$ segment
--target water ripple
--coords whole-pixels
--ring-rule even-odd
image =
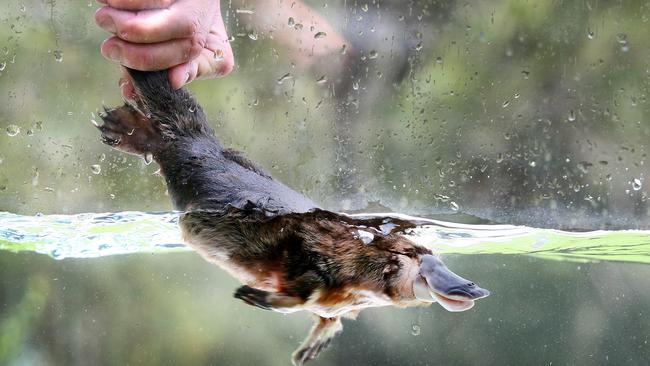
[[[127,211],[128,212],[67,215],[47,215],[25,216],[0,211],[0,249],[16,252],[29,251],[45,254],[57,259],[70,258],[91,258],[118,254],[179,252],[191,250],[183,244],[178,227],[179,212],[156,212],[150,213]],[[650,263],[650,231],[627,230],[609,231],[572,232],[507,225],[470,225],[409,216],[400,213],[349,215],[359,217],[392,217],[416,222],[418,227],[407,231],[405,235],[415,242],[443,254],[525,254],[550,259],[581,261],[619,261],[643,263]]]

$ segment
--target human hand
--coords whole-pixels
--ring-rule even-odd
[[[221,15],[219,0],[97,0],[104,5],[95,14],[96,23],[105,30],[113,34],[101,44],[101,52],[103,56],[130,68],[147,71],[168,69],[170,84],[177,89],[197,78],[211,78],[225,75],[231,72],[234,66],[234,58]],[[133,84],[125,71],[120,84],[123,96],[128,99],[133,99],[134,93]]]

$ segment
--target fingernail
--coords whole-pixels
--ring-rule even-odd
[[[119,47],[114,45],[115,46],[112,46],[108,47],[107,52],[107,57],[111,59],[112,60],[119,62],[120,60],[120,52]]]
[[[99,23],[100,27],[111,33],[115,34],[117,31],[116,26],[112,18],[108,16],[104,17]]]

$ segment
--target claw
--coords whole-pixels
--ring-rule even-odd
[[[265,310],[272,310],[271,304],[267,301],[267,297],[268,293],[264,291],[249,287],[250,286],[242,286],[235,291],[234,297],[239,299],[250,305],[258,307]]]

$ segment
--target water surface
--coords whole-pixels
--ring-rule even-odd
[[[71,215],[47,215],[25,216],[5,212],[0,214],[0,249],[17,252],[28,251],[45,254],[57,259],[68,258],[89,258],[132,253],[155,253],[185,251],[191,250],[183,244],[178,227],[179,212],[145,213],[141,212],[95,213]],[[408,238],[441,254],[522,254],[551,259],[582,261],[616,261],[650,263],[650,231],[630,230],[576,232],[508,225],[465,224],[391,213],[357,214],[349,216],[369,216],[398,218],[418,222],[418,228],[407,230],[405,234]]]

